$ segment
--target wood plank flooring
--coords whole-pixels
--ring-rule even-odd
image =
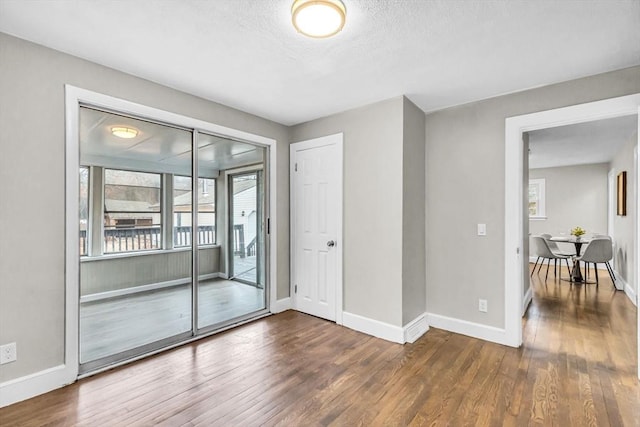
[[[378,426],[385,425],[408,426],[436,425],[515,426],[540,425],[575,426],[640,426],[640,390],[636,370],[636,309],[622,292],[615,292],[608,278],[595,285],[574,285],[542,275],[533,277],[534,295],[532,304],[523,322],[525,343],[519,350],[431,328],[417,343],[402,346],[368,336],[291,310],[123,367],[88,378],[67,387],[0,410],[0,426],[76,425],[83,426],[261,426]]]

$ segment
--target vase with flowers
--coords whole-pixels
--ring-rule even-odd
[[[572,229],[571,228],[570,234],[574,236],[575,236],[576,240],[578,240],[578,242],[581,238],[586,232],[582,227],[578,226]]]

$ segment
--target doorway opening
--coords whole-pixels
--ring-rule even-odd
[[[524,304],[525,300],[528,265],[529,259],[523,255],[525,245],[528,245],[528,234],[525,227],[524,202],[524,153],[525,155],[523,136],[526,132],[597,120],[638,114],[640,103],[640,94],[627,96],[519,116],[506,119],[505,128],[505,311],[506,315],[505,336],[505,343],[516,347],[522,345],[522,327],[521,318],[526,308]],[[638,240],[637,215],[635,219],[634,244],[635,249],[634,262],[635,277],[638,277],[640,258],[637,250]],[[635,205],[639,204],[636,196]],[[638,179],[636,174],[636,186]]]

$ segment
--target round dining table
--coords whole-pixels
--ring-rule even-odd
[[[579,260],[575,259],[575,258],[580,256],[581,249],[583,244],[588,244],[590,240],[582,237],[578,238],[574,236],[567,237],[565,236],[561,236],[557,237],[551,237],[550,240],[555,242],[568,243],[573,243],[574,245],[576,254],[573,261],[574,261],[569,281],[575,283],[595,283],[593,282],[588,282],[582,275],[580,267]]]

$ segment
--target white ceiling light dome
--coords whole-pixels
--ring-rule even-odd
[[[134,138],[138,135],[139,131],[137,129],[130,127],[120,126],[116,126],[111,128],[111,132],[114,136],[125,139],[130,139]]]
[[[294,0],[292,7],[292,22],[297,31],[307,36],[314,38],[326,38],[334,35],[341,31],[345,24],[346,20],[346,6],[339,0]]]

